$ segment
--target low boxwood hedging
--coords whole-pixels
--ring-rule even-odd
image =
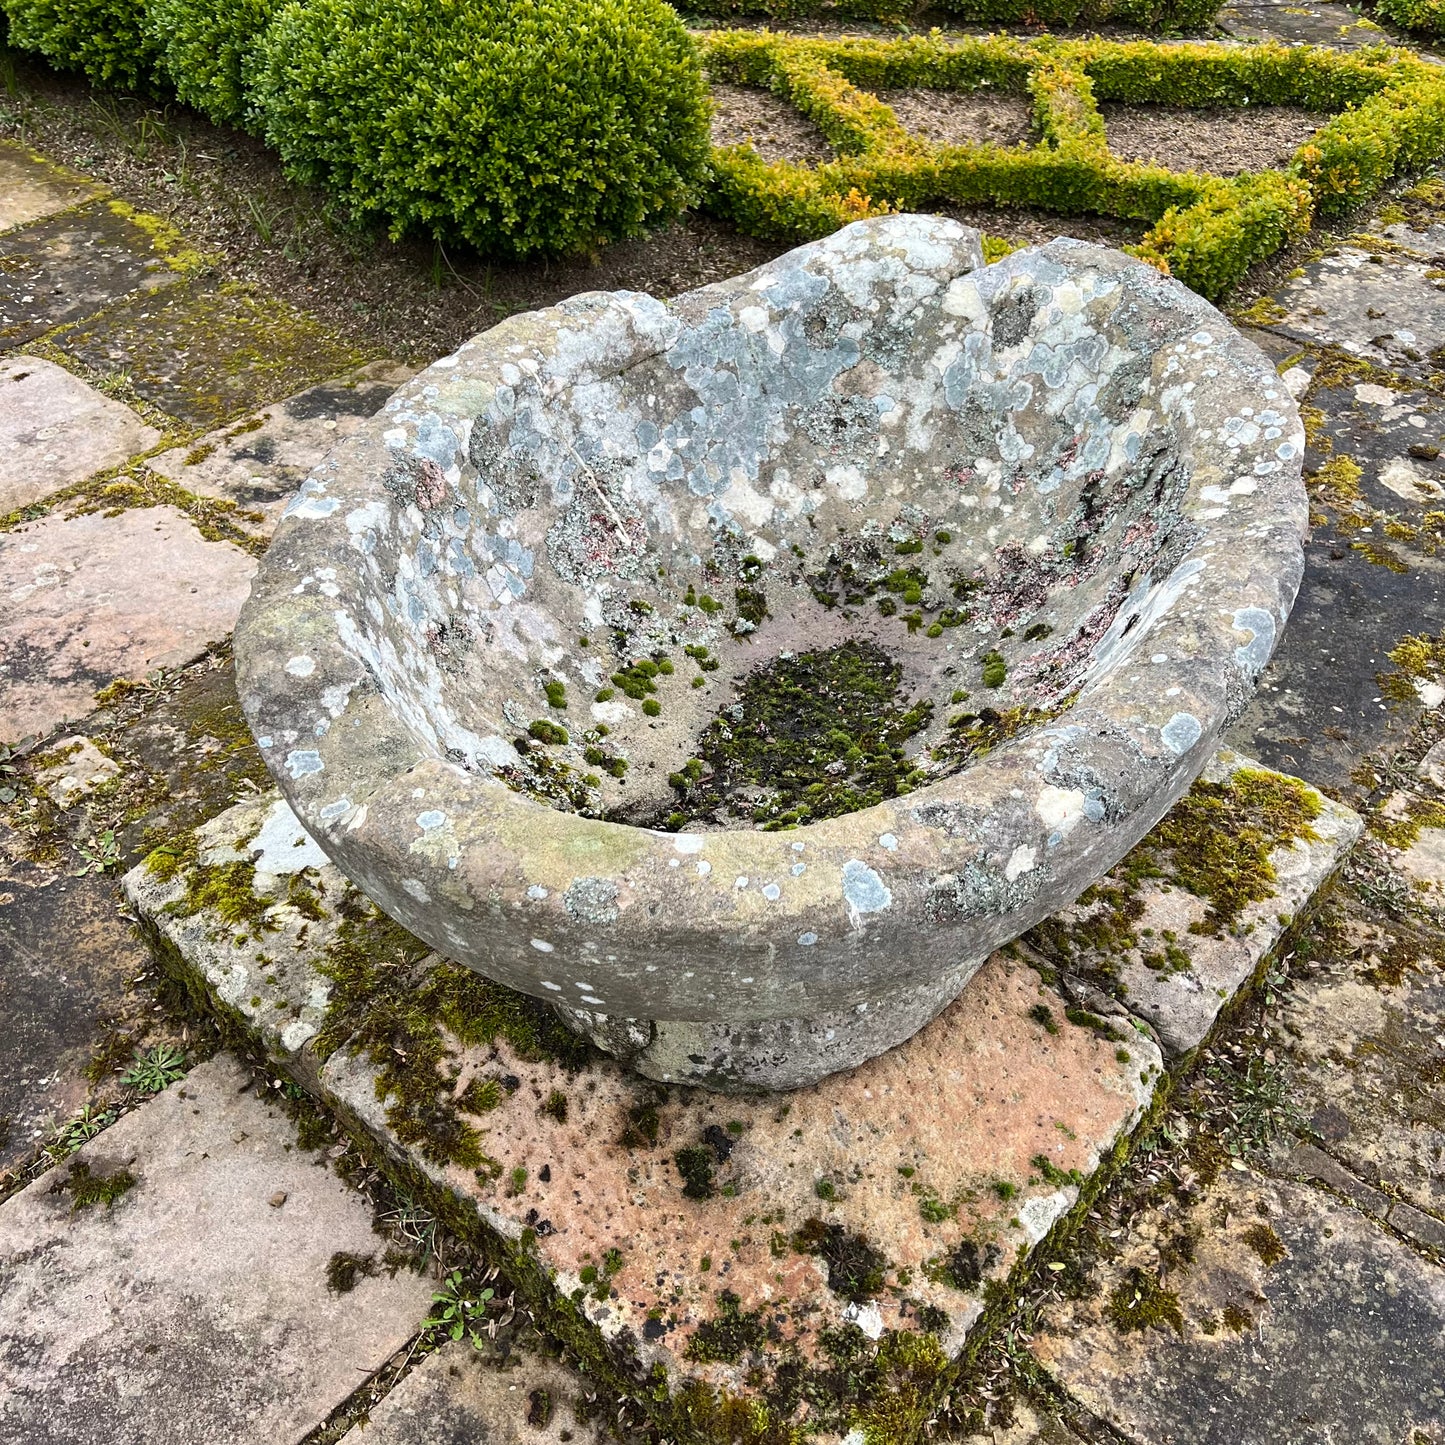
[[[505,256],[583,253],[677,214],[697,196],[708,174],[708,107],[699,54],[674,10],[661,0],[0,0],[15,45],[37,51],[59,67],[80,68],[98,84],[137,90],[173,88],[179,98],[219,121],[252,127],[278,151],[289,176],[328,188],[358,220],[382,220],[394,238],[415,233]]]
[[[713,33],[705,42],[709,68],[716,77],[771,88],[815,121],[839,154],[835,161],[812,168],[762,161],[748,145],[714,152],[713,208],[751,232],[778,238],[813,238],[862,215],[951,203],[1038,207],[1066,214],[1094,213],[1150,223],[1136,252],[1210,298],[1224,293],[1255,263],[1307,229],[1315,212],[1334,214],[1368,199],[1393,175],[1445,154],[1445,74],[1404,52],[1381,48],[1344,54],[1319,48],[984,38],[948,42],[936,34],[893,40],[808,40],[762,32]],[[1118,160],[1108,149],[1099,100],[1194,105],[1291,105],[1321,112],[1322,124],[1284,172],[1268,171],[1228,179]],[[911,86],[1001,90],[1030,98],[1037,140],[1030,146],[934,146],[910,134],[869,90]]]
[[[277,0],[145,0],[146,24],[158,51],[157,67],[181,100],[220,124],[246,125],[250,117],[244,71],[277,6]]]
[[[151,90],[158,48],[145,23],[145,6],[138,0],[3,0],[0,6],[8,23],[10,45],[40,54],[57,69],[82,71],[95,85],[144,92]]]
[[[278,151],[290,176],[331,189],[358,216],[384,218],[394,237],[412,231],[465,241],[488,253],[580,252],[680,212],[705,173],[709,149],[706,92],[696,50],[672,8],[658,0],[294,0],[279,11],[259,44],[252,94],[267,142]]]

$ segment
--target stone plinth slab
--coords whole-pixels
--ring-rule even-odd
[[[234,502],[246,512],[261,511],[265,520],[257,530],[268,537],[273,532],[288,499],[332,447],[357,430],[361,422],[373,415],[412,370],[394,362],[379,362],[337,380],[312,387],[260,413],[150,459],[149,466],[193,492]]]
[[[457,1163],[398,1132],[397,1097],[377,1082],[387,1052],[316,1054],[316,1034],[336,1000],[341,919],[347,954],[395,960],[409,991],[433,985],[442,966],[418,944],[407,959],[364,911],[277,797],[234,808],[126,877],[126,894],[182,967],[279,1059],[397,1160],[451,1193],[483,1226],[543,1264],[554,1289],[635,1369],[662,1366],[674,1384],[688,1376],[736,1391],[768,1390],[780,1364],[816,1367],[830,1331],[851,1323],[873,1340],[890,1331],[932,1331],[955,1353],[982,1312],[984,1297],[1074,1206],[1092,1174],[1135,1126],[1163,1074],[1159,1049],[1120,1006],[1107,1018],[1075,1007],[1020,957],[996,954],[949,1010],[906,1044],[857,1069],[796,1093],[739,1098],[653,1085],[596,1056],[581,1070],[516,1048],[503,1037],[463,1048],[447,1035],[437,1106],[477,1130],[485,1163]],[[239,927],[216,916],[208,881],[230,866],[229,886],[245,886]],[[1329,875],[1354,832],[1343,827],[1312,873],[1316,885]],[[1246,936],[1255,967],[1277,935],[1262,928]],[[1250,969],[1226,975],[1236,987]]]
[[[18,357],[0,362],[0,515],[26,506],[49,494],[146,450],[160,440],[160,432],[144,423],[130,408],[106,396],[55,364],[38,358]]]
[[[1107,983],[1135,1016],[1149,1022],[1170,1057],[1192,1052],[1206,1037],[1222,1007],[1253,974],[1261,958],[1276,946],[1298,914],[1332,874],[1363,831],[1359,817],[1348,808],[1309,790],[1319,811],[1307,834],[1282,841],[1268,856],[1275,877],[1268,897],[1248,904],[1230,926],[1216,929],[1208,924],[1209,902],[1167,876],[1126,883],[1129,860],[1102,881],[1091,900],[1062,909],[1035,937],[1051,962],[1084,978]],[[1258,765],[1234,752],[1220,752],[1202,774],[1204,782],[1225,785]]]
[[[26,225],[41,218],[97,198],[104,193],[104,187],[41,157],[16,141],[0,141],[0,232]]]
[[[68,518],[53,515],[0,535],[0,742],[47,731],[90,710],[95,692],[120,677],[143,677],[155,668],[182,663],[229,634],[255,571],[256,560],[227,543],[205,541],[182,514],[169,506],[125,511],[111,518],[96,513]]]
[[[10,349],[37,338],[56,325],[91,315],[106,306],[138,291],[146,296],[177,281],[179,275],[156,246],[154,236],[109,202],[99,201],[44,218],[0,237],[0,349]]]
[[[1349,1440],[1354,1445],[1415,1445],[1445,1438],[1445,1389],[1439,1371],[1440,1343],[1445,1334],[1445,1274],[1349,1207],[1308,1186],[1253,1181],[1231,1173],[1201,1195],[1182,1217],[1153,1217],[1115,1261],[1098,1268],[1096,1295],[1061,1307],[1033,1348],[1040,1361],[1072,1395],[1138,1445],[1234,1445],[1255,1441],[1297,1445]],[[1195,1241],[1192,1262],[1159,1272],[1158,1245],[1185,1236]],[[1143,1313],[1156,1322],[1135,1327]]]
[[[514,1356],[502,1365],[488,1358],[464,1341],[445,1345],[422,1361],[370,1412],[366,1425],[357,1425],[343,1437],[342,1445],[569,1445],[601,1445],[608,1437],[591,1424],[579,1423],[574,1409],[585,1386],[580,1377],[553,1361],[530,1356]]]
[[[381,1260],[386,1243],[373,1233],[367,1202],[294,1145],[294,1131],[284,1116],[248,1093],[249,1076],[225,1056],[203,1065],[0,1206],[0,1441],[7,1445],[216,1445],[279,1445],[300,1440],[416,1332],[428,1308],[432,1285],[405,1270],[364,1275],[342,1296],[327,1286],[327,1265],[338,1250]],[[96,1181],[130,1173],[134,1182],[112,1202],[78,1207],[73,1180],[81,1167]]]
[[[1077,1200],[1081,1184],[1140,1116],[1161,1073],[1159,1052],[1145,1035],[1071,1024],[1063,1001],[1027,966],[1000,953],[942,1016],[905,1046],[809,1090],[745,1099],[656,1087],[599,1056],[580,1074],[552,1060],[525,1060],[506,1041],[453,1051],[457,1096],[472,1082],[508,1081],[483,1120],[485,1168],[438,1163],[400,1144],[370,1060],[339,1049],[319,1069],[319,1092],[391,1151],[463,1200],[483,1224],[512,1242],[530,1230],[530,1248],[604,1338],[621,1341],[643,1361],[741,1389],[754,1348],[724,1360],[686,1361],[691,1341],[718,1315],[721,1292],[771,1336],[769,1351],[815,1357],[819,1330],[853,1322],[875,1339],[886,1329],[917,1329],[920,1309],[955,1350],[981,1311],[984,1283],[1002,1278]],[[143,865],[126,877],[126,895],[233,1016],[245,1020],[272,1053],[308,1082],[318,1076],[311,1044],[331,997],[325,971],[341,917],[357,915],[344,884],[277,797],[232,808],[170,854],[195,863]],[[243,882],[266,909],[246,926],[228,925],[201,902],[213,872],[249,858],[255,869]],[[819,1246],[854,1240],[877,1252],[876,1275],[866,1287],[840,1291],[839,1270],[799,1237],[811,1229]],[[712,1178],[702,1198],[689,1197],[676,1155],[702,1149]],[[601,1288],[593,1277],[618,1250]],[[435,963],[422,960],[417,983]]]

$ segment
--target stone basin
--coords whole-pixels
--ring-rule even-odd
[[[857,223],[740,277],[663,302],[639,293],[593,293],[507,320],[418,375],[314,472],[288,507],[235,635],[242,701],[269,767],[322,850],[389,913],[444,955],[555,1006],[572,1026],[649,1076],[725,1089],[796,1088],[901,1043],[955,998],[991,951],[1078,896],[1147,832],[1191,783],[1253,690],[1297,595],[1307,515],[1299,415],[1270,363],[1207,302],[1121,253],[1063,240],[983,266],[978,233],[940,217],[894,216]]]

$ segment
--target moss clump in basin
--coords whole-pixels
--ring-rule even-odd
[[[719,713],[700,736],[696,757],[668,779],[680,798],[672,822],[703,818],[722,823],[749,821],[772,830],[844,814],[908,792],[924,776],[910,759],[905,744],[925,727],[934,709],[930,700],[908,703],[901,693],[902,668],[871,643],[848,642],[834,648],[783,658],[752,670],[740,683],[737,702]]]

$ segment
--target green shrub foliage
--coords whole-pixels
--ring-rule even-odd
[[[1315,47],[1170,45],[1142,42],[1024,40],[1003,36],[949,42],[937,34],[890,40],[808,40],[763,32],[720,32],[707,39],[708,66],[715,76],[773,89],[814,120],[837,152],[837,160],[812,168],[762,161],[748,145],[715,152],[712,207],[750,232],[778,239],[817,237],[861,216],[947,204],[1042,207],[1063,214],[1095,213],[1148,223],[1150,229],[1131,251],[1211,298],[1224,294],[1254,264],[1307,230],[1315,213],[1333,214],[1367,201],[1391,177],[1445,155],[1445,73],[1386,47],[1346,55]],[[1266,171],[1228,179],[1118,160],[1109,150],[1099,100],[1196,105],[1294,105],[1320,112],[1320,127],[1284,171]],[[901,128],[891,110],[866,91],[913,86],[1001,90],[1030,99],[1036,142],[1018,147],[929,145]]]
[[[691,13],[719,16],[757,15],[790,20],[823,13],[834,19],[866,19],[889,23],[917,22],[922,13],[942,11],[965,24],[1013,25],[1024,24],[1081,27],[1107,22],[1127,24],[1149,30],[1179,31],[1208,27],[1219,8],[1222,0],[688,0],[682,8]],[[1414,0],[1419,4],[1441,3],[1441,0]]]
[[[158,70],[174,87],[179,99],[221,124],[243,124],[247,110],[243,71],[276,7],[275,0],[146,0],[147,28],[159,51]]]
[[[1406,29],[1418,31],[1435,36],[1445,34],[1445,0],[1376,0],[1376,10],[1383,17]]]
[[[658,0],[294,0],[279,10],[259,46],[252,93],[265,136],[294,178],[329,187],[358,219],[383,218],[394,238],[412,232],[466,242],[486,252],[516,255],[583,252],[681,211],[707,174],[708,112],[698,54],[673,10]]]
[[[9,43],[17,48],[37,52],[58,69],[79,69],[97,86],[135,91],[149,91],[158,49],[144,28],[145,7],[141,0],[0,0],[9,25]]]

